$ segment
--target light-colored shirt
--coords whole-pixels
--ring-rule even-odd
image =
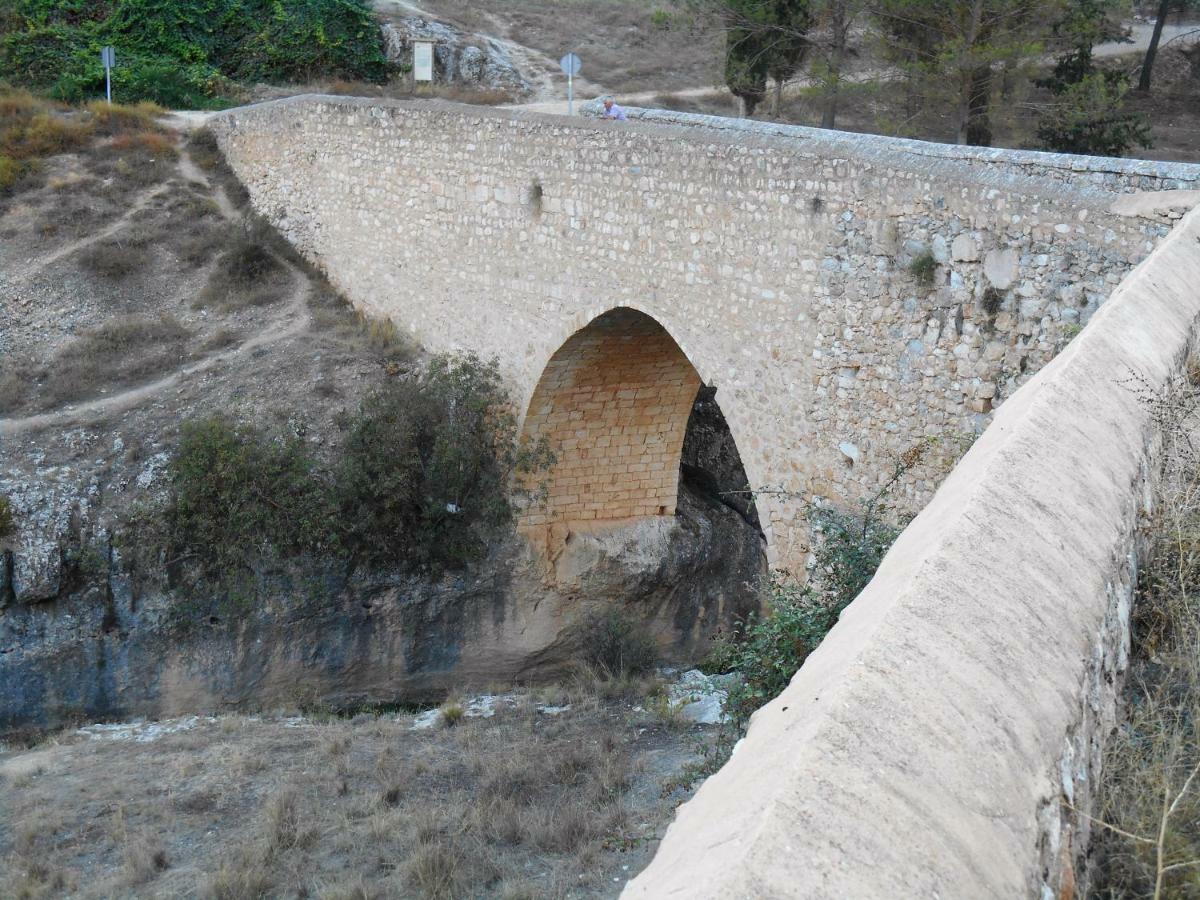
[[[627,121],[627,117],[625,111],[618,105],[614,103],[611,108],[604,110],[603,115],[605,118],[623,121]]]

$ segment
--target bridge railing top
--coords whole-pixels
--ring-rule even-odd
[[[1065,170],[1074,173],[1095,173],[1099,182],[1106,175],[1140,177],[1180,183],[1176,187],[1200,184],[1200,164],[1142,159],[1101,157],[1031,150],[964,146],[875,134],[839,131],[814,127],[650,108],[623,107],[630,120],[736,132],[759,136],[775,136],[853,148],[858,153],[871,150],[892,154],[900,153],[931,158],[990,164],[1000,163],[1016,167]],[[597,100],[582,106],[584,116],[598,117],[602,108]]]

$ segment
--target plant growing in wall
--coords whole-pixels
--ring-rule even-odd
[[[908,271],[918,283],[926,287],[932,287],[935,281],[938,268],[938,264],[932,253],[926,252],[912,260],[908,267]]]

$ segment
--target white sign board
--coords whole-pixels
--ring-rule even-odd
[[[430,82],[434,81],[433,70],[433,43],[428,41],[414,41],[413,52],[414,80]]]

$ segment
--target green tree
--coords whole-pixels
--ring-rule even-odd
[[[732,93],[741,100],[743,113],[749,117],[765,97],[768,79],[774,79],[776,87],[776,111],[783,83],[795,74],[802,65],[809,45],[807,35],[812,19],[809,0],[721,0],[721,11],[726,27],[725,81]]]
[[[906,70],[916,90],[926,102],[947,102],[952,108],[957,143],[990,146],[992,135],[990,112],[993,88],[1001,73],[1009,75],[1041,54],[1050,25],[1058,19],[1064,0],[880,0],[874,10],[889,56]]]
[[[1054,151],[1120,157],[1136,144],[1145,147],[1151,146],[1150,126],[1141,115],[1123,110],[1123,100],[1129,89],[1129,77],[1120,70],[1099,70],[1093,60],[1093,46],[1100,42],[1118,39],[1126,33],[1123,22],[1130,11],[1128,0],[1070,0],[1064,16],[1054,27],[1053,41],[1064,51],[1049,76],[1037,82],[1052,93],[1053,101],[1041,114],[1037,128],[1037,140],[1041,148]]]

